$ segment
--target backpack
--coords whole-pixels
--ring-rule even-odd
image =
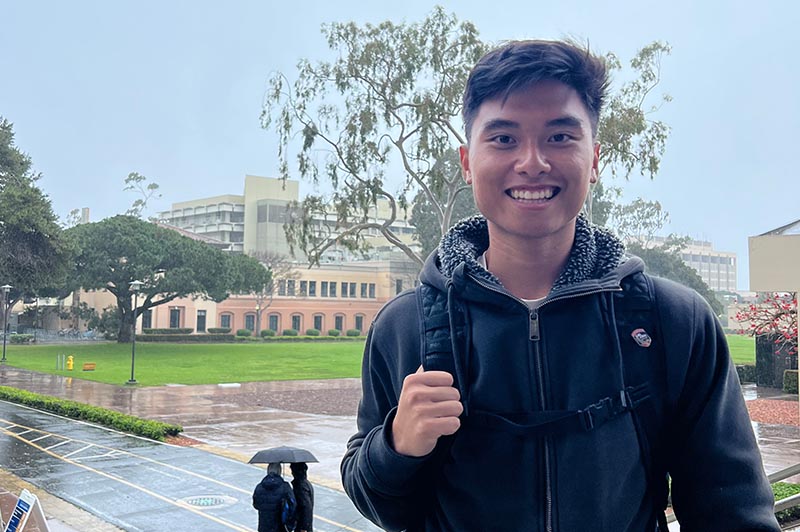
[[[284,495],[281,501],[281,523],[287,532],[291,532],[295,529],[296,521],[296,503],[292,496]]]
[[[446,371],[453,375],[454,385],[461,394],[464,409],[463,418],[488,428],[520,435],[541,435],[588,431],[617,416],[631,412],[652,498],[655,502],[657,531],[667,532],[667,521],[663,510],[666,506],[668,495],[663,453],[653,451],[663,437],[659,432],[665,417],[655,403],[654,390],[663,389],[664,383],[652,383],[653,366],[647,362],[654,357],[663,364],[666,359],[666,347],[658,318],[655,286],[652,278],[641,273],[622,281],[624,291],[613,293],[618,338],[632,341],[621,341],[623,372],[626,388],[611,396],[604,398],[577,411],[537,412],[513,421],[490,412],[481,412],[469,408],[469,392],[462,377],[464,361],[460,360],[460,346],[467,337],[464,318],[456,300],[449,304],[447,294],[421,283],[415,289],[422,330],[422,365],[424,369]],[[633,356],[636,349],[648,349],[648,356]],[[450,305],[456,306],[451,314]]]

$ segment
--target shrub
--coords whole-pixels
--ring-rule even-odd
[[[798,394],[798,370],[785,370],[783,377],[783,391],[787,393]]]
[[[276,331],[275,331],[271,329],[265,329],[260,332],[260,334],[262,338],[267,337],[272,337],[276,335]]]
[[[756,369],[755,365],[737,365],[736,368],[739,378],[740,382],[745,383],[752,383],[756,382]]]
[[[0,398],[5,400],[61,415],[69,418],[83,420],[163,442],[167,436],[175,436],[184,430],[181,426],[143,419],[103,408],[48,396],[8,387],[0,386]]]
[[[781,482],[776,482],[772,487],[776,502],[800,493],[800,485],[796,484]],[[794,507],[775,513],[776,517],[781,524],[793,521],[800,518],[800,507]]]
[[[8,337],[11,344],[17,344],[34,343],[35,339],[34,335],[30,334],[12,334]]]
[[[194,328],[143,328],[142,330],[143,334],[190,334],[194,332]]]
[[[361,336],[361,331],[357,329],[348,329],[345,334],[350,337],[356,337]]]
[[[328,336],[337,337],[342,333],[339,330],[335,329],[330,329],[328,332]]]
[[[236,332],[236,336],[239,337],[247,337],[252,336],[253,333],[254,332],[248,329],[238,329]]]
[[[218,343],[233,342],[235,337],[231,334],[217,334],[201,335],[189,334],[185,335],[167,334],[150,334],[146,335],[136,335],[136,342],[157,342],[180,343]]]
[[[216,328],[208,328],[207,331],[210,334],[227,334],[231,332],[231,328],[229,327],[220,327]]]
[[[317,329],[312,329],[314,328],[310,329],[307,329],[305,333],[308,336],[318,336],[320,335],[320,331]]]
[[[282,331],[282,335],[285,336],[298,336],[298,331],[294,329],[285,329]]]

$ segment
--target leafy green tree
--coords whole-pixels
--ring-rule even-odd
[[[67,230],[76,242],[77,249],[71,278],[75,288],[80,287],[86,290],[105,289],[116,297],[120,326],[118,333],[118,342],[129,342],[133,321],[143,312],[156,306],[165,304],[177,298],[191,296],[207,298],[218,302],[224,300],[232,292],[247,292],[267,282],[267,271],[256,261],[247,257],[226,254],[205,244],[158,225],[129,216],[120,215],[94,223],[78,225]],[[133,295],[129,285],[136,280],[143,282],[138,298],[138,307],[132,308]]]
[[[587,199],[587,210],[592,221],[599,225],[604,225],[608,217],[610,205],[616,204],[620,191],[607,179],[623,178],[627,180],[635,170],[652,179],[657,175],[670,131],[669,126],[654,117],[662,106],[672,100],[666,93],[655,97],[654,92],[661,80],[661,63],[664,56],[669,55],[671,48],[668,43],[655,41],[637,51],[629,63],[632,76],[630,80],[621,84],[620,88],[612,93],[600,117],[598,128],[598,141],[601,146],[599,173],[605,185],[596,184]],[[612,75],[623,73],[622,63],[614,53],[607,53],[606,61]]]
[[[332,62],[299,62],[297,79],[293,84],[280,72],[271,77],[262,118],[264,128],[274,127],[280,138],[278,153],[281,177],[289,177],[290,149],[298,132],[303,142],[297,157],[297,168],[302,178],[330,183],[334,191],[331,199],[318,195],[307,196],[296,209],[297,222],[286,226],[289,243],[303,250],[313,264],[330,245],[339,244],[354,250],[367,250],[366,231],[377,231],[421,266],[422,258],[391,229],[391,223],[403,217],[410,200],[421,190],[433,205],[442,226],[449,226],[448,214],[452,209],[442,208],[431,187],[439,179],[447,201],[454,202],[462,185],[460,174],[435,174],[435,162],[443,159],[465,140],[459,126],[462,91],[470,68],[486,50],[473,23],[461,22],[438,7],[422,22],[397,24],[387,21],[377,24],[336,23],[323,26],[323,33],[338,58]],[[378,222],[372,214],[379,199],[386,201],[391,213],[387,222]],[[310,220],[328,213],[332,205],[337,219],[334,228],[312,224]]]
[[[125,184],[124,191],[130,191],[138,192],[139,196],[132,204],[125,214],[131,216],[141,218],[143,213],[147,209],[149,200],[161,198],[161,194],[157,192],[160,186],[154,181],[147,182],[147,178],[144,176],[135,172],[131,172],[124,181]]]
[[[663,245],[646,247],[640,242],[630,243],[627,247],[628,252],[639,257],[645,262],[648,273],[675,281],[695,290],[708,302],[714,312],[718,317],[723,311],[723,306],[717,299],[712,291],[695,270],[685,263],[681,258],[681,252],[685,247],[689,237],[676,237],[672,234]]]
[[[392,223],[404,216],[410,202],[429,202],[424,210],[436,218],[424,217],[425,225],[416,228],[441,234],[451,226],[456,203],[466,188],[459,172],[450,172],[447,164],[436,164],[452,157],[456,147],[465,143],[460,117],[463,89],[470,69],[489,48],[479,39],[477,27],[437,8],[421,22],[397,24],[388,21],[378,24],[335,23],[323,26],[323,33],[338,58],[331,62],[300,61],[295,82],[278,72],[271,77],[262,115],[263,126],[279,134],[278,153],[281,177],[289,178],[292,149],[296,149],[297,170],[301,178],[329,184],[334,191],[330,197],[314,193],[295,205],[292,221],[284,226],[290,246],[302,250],[314,264],[328,247],[337,244],[353,250],[367,250],[366,231],[377,231],[420,266],[424,260],[391,229]],[[670,49],[665,43],[654,43],[642,49],[631,62],[637,78],[621,87],[601,119],[600,141],[607,145],[602,153],[601,168],[609,168],[613,175],[629,175],[637,166],[654,176],[669,128],[651,116],[658,106],[644,107],[659,79],[660,57]],[[391,214],[383,224],[372,217],[378,199],[387,202]],[[311,221],[335,214],[333,226]],[[609,63],[614,70],[622,68],[617,56],[609,55]],[[435,235],[425,234],[421,238],[426,251]]]
[[[0,244],[0,284],[9,284],[14,287],[10,294],[10,304],[14,304],[23,297],[39,295],[55,295],[53,287],[63,283],[69,270],[71,246],[58,224],[49,199],[36,184],[40,176],[31,171],[31,159],[17,148],[14,141],[13,124],[0,116]]]

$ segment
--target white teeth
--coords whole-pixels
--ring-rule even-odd
[[[546,189],[528,190],[523,190],[513,189],[509,192],[512,198],[522,200],[539,200],[550,199],[554,194],[554,188],[544,188]]]

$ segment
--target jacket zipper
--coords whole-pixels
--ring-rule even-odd
[[[560,300],[586,296],[604,292],[619,292],[623,290],[620,286],[616,286],[577,292],[556,297],[545,301],[537,307],[529,310],[529,338],[533,343],[535,364],[539,389],[539,397],[543,410],[545,406],[544,381],[543,377],[542,358],[540,347],[540,329],[538,309],[551,302]],[[552,482],[550,468],[550,437],[545,437],[544,442],[545,494],[545,532],[553,532],[553,513]],[[526,302],[507,292],[503,292],[473,276],[468,274],[471,279],[479,285],[491,291],[513,299],[526,307]]]

